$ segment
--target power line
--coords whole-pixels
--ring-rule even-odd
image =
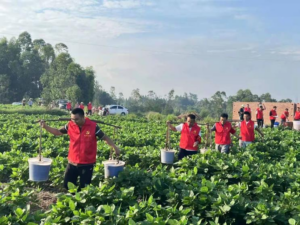
[[[221,57],[225,60],[230,59],[242,60],[249,61],[264,61],[285,62],[293,62],[300,63],[300,60],[296,60],[278,59],[265,58],[243,57],[237,56],[239,57],[231,56],[227,56],[213,55],[208,53],[202,52],[183,52],[167,51],[157,50],[137,49],[130,49],[130,51],[141,52],[145,52],[153,54],[167,54],[191,56],[199,56],[219,58]],[[122,46],[104,45],[92,43],[88,43],[75,41],[69,41],[69,40],[66,42],[77,44],[84,45],[101,47],[108,48],[123,49],[127,49],[131,47],[126,46]],[[15,34],[0,32],[0,34],[7,35],[18,36],[18,34]],[[63,42],[60,40],[51,38],[47,40],[49,40]]]

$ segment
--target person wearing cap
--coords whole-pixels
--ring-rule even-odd
[[[277,106],[273,106],[273,108],[270,112],[269,114],[271,123],[271,128],[273,128],[275,123],[276,117],[277,119],[277,114],[276,109],[277,111]]]
[[[214,124],[215,125],[211,128],[210,132],[215,132],[215,147],[217,151],[228,154],[230,149],[231,141],[231,136],[229,135],[233,135],[236,136],[239,140],[239,136],[236,134],[236,130],[233,128],[231,123],[227,121],[228,119],[228,114],[224,113],[222,113],[220,117],[220,121]]]
[[[253,142],[255,138],[255,130],[262,136],[260,137],[264,137],[264,135],[257,126],[256,128],[254,123],[255,122],[251,120],[251,116],[250,112],[245,112],[244,115],[244,120],[237,125],[240,129],[240,139],[239,143],[240,147],[245,147]]]
[[[91,183],[93,173],[93,169],[96,162],[97,152],[97,138],[103,141],[115,150],[115,153],[118,157],[120,154],[120,150],[114,143],[100,128],[97,123],[84,116],[84,111],[79,108],[72,109],[70,121],[63,127],[59,129],[53,128],[49,126],[42,120],[40,123],[41,127],[45,129],[48,132],[54,135],[58,136],[66,134],[70,137],[69,151],[68,156],[68,165],[67,165],[64,177],[64,188],[68,189],[68,183],[70,182],[77,186],[77,181],[79,176],[79,186],[78,191]]]
[[[198,150],[198,147],[201,142],[201,130],[200,126],[197,125],[196,120],[196,116],[192,114],[188,114],[187,117],[186,123],[183,123],[175,127],[170,123],[170,121],[167,122],[167,126],[173,131],[181,132],[180,145],[180,150],[178,156],[178,160],[180,160],[185,157],[192,155],[197,154]]]
[[[266,108],[265,105],[259,104],[259,106],[256,111],[256,118],[258,127],[261,127],[262,128],[264,124],[264,122],[263,111],[267,109]]]
[[[285,110],[281,115],[281,125],[284,125],[286,122],[289,116],[289,112],[287,107]]]
[[[243,121],[244,107],[244,105],[242,104],[240,109],[238,113],[240,118],[240,121]]]
[[[294,121],[299,121],[300,119],[300,107],[297,107],[297,111],[295,112]]]

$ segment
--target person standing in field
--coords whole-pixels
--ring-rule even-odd
[[[299,121],[300,119],[300,107],[297,107],[297,111],[295,112],[294,121]]]
[[[80,109],[84,110],[84,103],[82,101],[79,106]]]
[[[170,123],[170,121],[167,122],[167,126],[173,131],[177,132],[181,132],[180,145],[180,150],[178,156],[178,160],[180,160],[185,157],[191,155],[197,154],[198,150],[198,147],[201,142],[201,128],[197,125],[196,120],[196,116],[192,114],[189,114],[185,123],[183,123],[175,127]]]
[[[49,126],[43,121],[40,122],[40,125],[48,132],[53,134],[57,136],[65,134],[68,134],[70,138],[69,152],[68,157],[68,164],[66,168],[64,179],[64,187],[68,190],[68,181],[77,186],[77,181],[78,177],[80,178],[79,191],[83,188],[91,183],[93,171],[94,166],[96,162],[97,148],[97,138],[104,141],[115,150],[115,153],[118,157],[120,154],[120,150],[108,136],[104,134],[104,133],[97,124],[89,119],[84,117],[84,111],[76,107],[71,113],[71,117],[70,121],[63,127],[59,129],[53,128]]]
[[[92,115],[92,104],[90,101],[87,106],[88,110],[88,115]]]
[[[67,112],[68,110],[70,112],[72,109],[71,101],[68,101],[66,105]]]
[[[271,123],[271,128],[273,128],[275,123],[276,117],[277,119],[277,114],[276,109],[277,111],[277,106],[274,106],[272,110],[271,110],[269,114]]]
[[[33,104],[32,98],[30,98],[28,102],[28,104],[31,108]]]
[[[281,125],[284,125],[288,119],[289,115],[289,111],[287,107],[285,110],[281,115]]]
[[[246,105],[248,106],[244,108],[244,112],[249,112],[251,116],[251,109],[249,105],[249,104]],[[244,118],[243,117],[243,119],[244,119]]]
[[[263,113],[265,109],[266,111],[266,109],[265,105],[259,104],[259,106],[256,111],[256,115],[257,123],[258,127],[261,128],[264,126],[264,118]]]
[[[255,128],[254,120],[253,122],[251,119],[250,111],[249,113],[248,111],[244,113],[244,120],[237,125],[239,128],[240,126],[240,134],[239,139],[240,139],[239,143],[240,147],[245,147],[253,142],[255,138],[255,130],[262,136],[260,137],[264,137],[263,133],[260,131],[258,127]]]
[[[217,151],[228,154],[231,143],[231,136],[229,135],[233,135],[238,138],[240,137],[236,134],[236,130],[233,128],[231,123],[227,121],[228,119],[228,114],[224,113],[220,115],[220,121],[214,124],[215,125],[211,128],[210,132],[215,132],[215,147]]]
[[[24,97],[22,101],[22,106],[25,107],[26,103],[26,99]]]
[[[238,113],[240,118],[240,121],[243,121],[244,107],[244,105],[241,105],[241,107]]]

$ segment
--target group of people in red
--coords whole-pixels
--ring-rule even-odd
[[[240,122],[234,127],[228,120],[228,114],[224,113],[220,115],[220,121],[215,123],[210,129],[208,124],[206,127],[207,129],[207,139],[206,143],[208,143],[209,132],[215,132],[215,149],[220,152],[228,154],[230,150],[230,146],[232,145],[231,136],[232,135],[238,138],[240,147],[245,147],[250,144],[255,140],[255,129],[262,137],[264,136],[258,127],[255,127],[254,121],[251,120],[251,115],[249,111],[245,111],[243,115],[243,121]],[[189,114],[185,123],[181,124],[177,126],[173,126],[169,120],[166,125],[173,131],[181,132],[180,145],[179,144],[180,150],[179,149],[178,159],[180,160],[185,157],[190,155],[197,154],[199,146],[201,142],[201,128],[196,122],[196,116],[192,114]],[[238,135],[236,131],[235,127],[240,127],[240,134]],[[204,146],[207,147],[207,144]]]
[[[258,127],[263,127],[264,125],[264,110],[266,110],[266,108],[264,104],[259,104],[257,109],[256,110],[256,118]],[[278,118],[277,111],[277,106],[273,106],[269,113],[269,117],[271,124],[271,128],[273,128],[276,120]],[[285,125],[286,122],[289,121],[289,116],[290,116],[288,107],[286,108],[284,112],[280,115],[280,119],[281,119],[280,125]],[[249,112],[251,116],[251,111],[252,111],[248,103],[246,108],[243,104],[239,111],[240,120],[242,121],[244,120],[244,116],[243,115],[247,112]],[[297,111],[295,112],[294,121],[299,121],[300,119],[300,107],[297,107]]]
[[[87,111],[86,115],[91,115],[100,111],[102,111],[102,106],[97,107],[99,108],[93,107],[93,106],[91,102],[90,101],[87,105]],[[80,103],[80,104],[77,102],[74,107],[74,109],[77,108],[79,108],[83,110],[85,109],[85,106],[83,102]],[[71,101],[68,101],[66,105],[66,107],[67,111],[71,112],[73,108],[72,109],[72,105]],[[108,115],[109,114],[108,110],[104,110],[106,111],[102,114],[104,115]]]

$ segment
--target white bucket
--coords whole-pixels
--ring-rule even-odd
[[[300,121],[293,121],[293,129],[298,130],[296,131],[300,131]]]
[[[161,163],[168,164],[173,164],[174,160],[175,150],[168,150],[162,149],[161,152]]]
[[[113,177],[117,177],[120,172],[124,170],[125,162],[123,161],[111,160],[101,162],[104,164],[104,169],[105,175],[104,173],[105,178]]]
[[[29,180],[38,182],[43,181],[47,181],[49,176],[50,169],[52,161],[52,159],[48,158],[42,158],[40,162],[39,159],[40,158],[30,158],[28,159],[29,165]]]

